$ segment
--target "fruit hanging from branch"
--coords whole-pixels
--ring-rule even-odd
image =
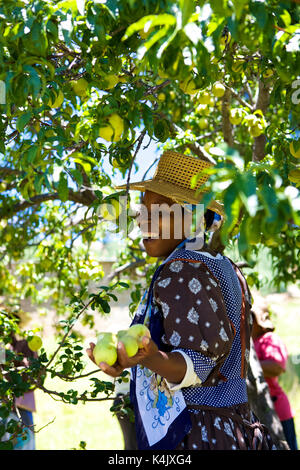
[[[116,113],[114,113],[110,115],[108,119],[108,123],[104,126],[100,127],[99,132],[99,137],[100,137],[109,142],[117,142],[120,140],[124,130],[124,122],[122,118]]]

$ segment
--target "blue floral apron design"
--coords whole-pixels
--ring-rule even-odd
[[[192,427],[189,414],[182,392],[179,390],[171,392],[168,387],[164,379],[143,366],[138,365],[131,370],[130,397],[135,409],[135,417],[136,431],[138,446],[139,450],[154,449],[175,449]],[[154,274],[149,290],[146,290],[136,312],[133,323],[143,323],[149,328],[152,338],[160,349],[162,348],[161,338],[162,334],[162,321],[157,309],[153,308],[152,303],[152,296],[153,286],[163,266],[169,259],[168,257],[157,269]],[[185,242],[185,241],[176,247],[176,250],[180,248]]]

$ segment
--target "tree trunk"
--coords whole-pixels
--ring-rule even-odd
[[[290,450],[284,435],[282,425],[274,408],[269,391],[269,388],[264,378],[262,369],[254,348],[253,341],[251,340],[250,362],[248,372],[247,383],[249,404],[251,409],[258,418],[262,424],[264,424],[268,429],[275,445],[280,450]]]

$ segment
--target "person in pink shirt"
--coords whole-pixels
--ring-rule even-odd
[[[267,302],[263,299],[257,299],[252,306],[253,325],[252,332],[252,336],[256,353],[262,367],[265,379],[269,387],[270,393],[274,406],[276,412],[281,422],[286,439],[291,450],[298,450],[294,421],[294,414],[287,396],[279,384],[278,378],[281,373],[285,372],[288,356],[288,352],[285,345],[278,335],[274,332],[275,328],[270,319],[269,314],[269,310]]]

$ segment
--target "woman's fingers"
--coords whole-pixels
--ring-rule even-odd
[[[118,358],[118,362],[122,367],[126,368],[129,366],[129,362],[130,358],[129,358],[124,345],[123,342],[118,342],[117,348]]]
[[[90,348],[86,349],[87,354],[90,359],[95,363],[95,360],[93,355],[93,351],[95,347],[95,344],[93,343],[88,343],[90,344]]]
[[[120,376],[124,369],[118,364],[117,364],[114,366],[110,366],[106,363],[105,362],[101,362],[99,365],[99,366],[103,372],[104,372],[108,375],[115,378]]]
[[[133,367],[142,361],[145,357],[150,356],[155,353],[158,349],[156,345],[150,337],[144,336],[142,339],[143,348],[139,349],[135,356],[129,357],[122,341],[118,342],[117,349],[118,358],[116,364],[110,366],[106,363],[102,362],[98,365],[101,370],[107,374],[113,377],[117,377],[121,374],[124,369],[128,368]],[[90,343],[90,348],[86,349],[87,354],[90,359],[97,365],[93,355],[93,351],[95,347],[95,343]]]

